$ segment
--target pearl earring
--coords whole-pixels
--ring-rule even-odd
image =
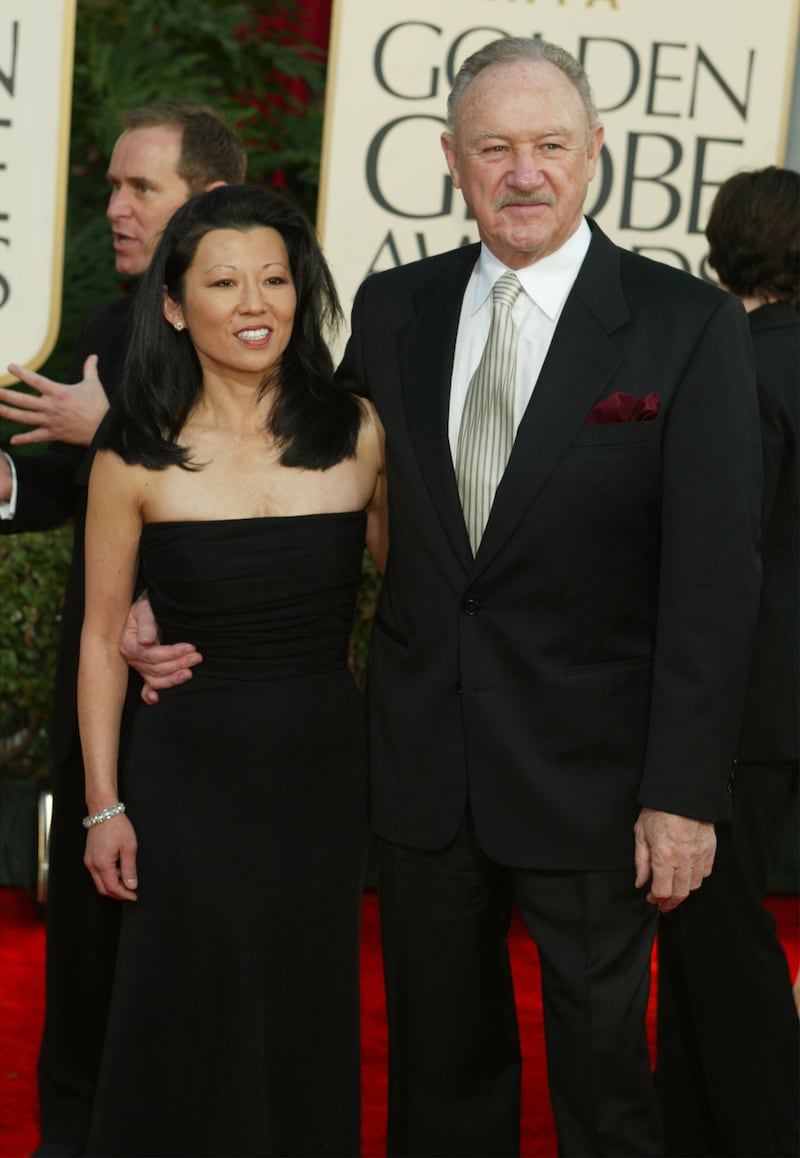
[[[174,324],[174,329],[178,332],[184,331],[184,324],[179,321]]]

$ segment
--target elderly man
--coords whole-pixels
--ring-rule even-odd
[[[103,1039],[117,940],[118,906],[97,894],[83,865],[84,778],[77,723],[76,686],[84,586],[83,529],[91,451],[86,450],[118,384],[127,340],[131,295],[126,295],[101,307],[88,319],[78,339],[74,357],[76,385],[61,385],[13,364],[10,369],[39,393],[32,395],[0,389],[0,416],[34,425],[34,429],[11,439],[16,444],[57,439],[42,457],[0,455],[0,533],[47,529],[71,517],[75,519],[73,557],[65,600],[50,733],[54,808],[50,844],[50,873],[47,912],[46,1012],[39,1064],[41,1155],[82,1153]],[[191,102],[166,101],[131,111],[122,118],[122,132],[115,145],[108,170],[110,193],[107,214],[111,226],[117,273],[135,277],[147,270],[160,233],[172,214],[189,196],[220,184],[243,182],[247,159],[238,138],[213,109]]]

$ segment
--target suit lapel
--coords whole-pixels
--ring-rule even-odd
[[[463,297],[469,277],[479,254],[479,246],[473,245],[451,253],[429,280],[417,291],[413,303],[416,314],[398,335],[398,351],[406,417],[411,441],[433,505],[455,552],[465,565],[469,565],[471,553],[456,483],[448,437],[449,398],[456,338]]]
[[[567,300],[533,394],[519,428],[508,466],[499,486],[487,526],[475,560],[473,575],[484,570],[507,542],[566,451],[596,400],[605,392],[622,356],[610,334],[629,319],[630,313],[621,290],[619,250],[592,224],[593,238],[582,267]]]

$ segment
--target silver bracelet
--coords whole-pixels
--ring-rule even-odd
[[[87,829],[91,828],[112,818],[127,811],[124,803],[118,801],[118,803],[92,815],[85,816],[82,821],[83,826]]]

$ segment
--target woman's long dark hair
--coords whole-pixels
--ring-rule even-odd
[[[334,384],[332,359],[324,336],[342,320],[333,278],[318,245],[313,227],[304,214],[275,191],[244,185],[219,187],[190,199],[171,218],[137,292],[132,310],[131,333],[120,392],[115,399],[103,429],[101,444],[116,451],[127,462],[158,470],[173,465],[198,470],[189,447],[179,445],[177,440],[202,391],[202,369],[188,334],[176,331],[162,316],[163,288],[173,300],[182,304],[184,278],[202,238],[213,230],[270,227],[282,235],[298,300],[291,337],[276,373],[266,377],[261,391],[276,390],[267,428],[282,450],[282,465],[322,471],[355,453],[363,411],[359,400]]]

